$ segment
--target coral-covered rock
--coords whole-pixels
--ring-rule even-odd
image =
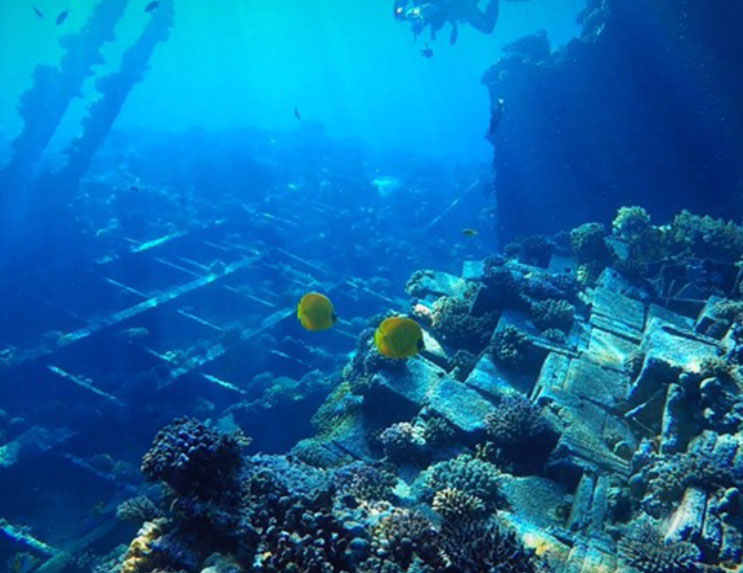
[[[179,494],[183,495],[194,494],[200,497],[213,498],[222,496],[226,490],[233,490],[236,484],[241,463],[241,450],[246,443],[243,435],[225,435],[212,430],[202,423],[188,418],[179,418],[158,432],[151,448],[144,456],[141,468],[148,480],[153,481],[161,480]]]

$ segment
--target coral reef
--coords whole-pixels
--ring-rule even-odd
[[[394,509],[390,514],[382,518],[372,532],[372,548],[374,555],[384,560],[393,562],[406,570],[417,556],[423,563],[434,566],[444,565],[439,550],[439,534],[432,524],[422,513],[405,509]]]
[[[464,522],[466,523],[444,523],[443,548],[455,571],[466,573],[478,573],[485,570],[494,573],[539,573],[548,571],[545,564],[535,556],[532,551],[525,549],[514,533],[497,523]]]
[[[431,496],[440,491],[447,489],[455,489],[480,499],[491,509],[496,505],[499,500],[498,490],[500,473],[497,467],[489,462],[478,459],[467,454],[463,454],[453,459],[438,463],[427,469],[425,482]]]
[[[496,332],[489,347],[489,352],[496,362],[508,368],[516,369],[522,366],[527,359],[529,347],[529,340],[522,332],[512,325],[508,325],[503,330]]]
[[[142,527],[135,538],[131,543],[126,553],[121,569],[121,573],[150,573],[159,564],[157,555],[153,551],[152,546],[154,541],[163,535],[163,522],[147,522]]]
[[[543,301],[533,302],[530,309],[532,320],[539,330],[544,331],[552,329],[567,332],[572,325],[576,308],[565,300],[556,300],[551,299]]]
[[[357,501],[371,501],[390,500],[394,498],[393,489],[397,482],[397,477],[389,467],[383,467],[356,462],[338,469],[334,473],[334,483],[339,495],[348,496]]]
[[[479,518],[485,514],[485,505],[481,499],[456,488],[445,488],[435,493],[432,503],[432,509],[442,517],[445,521],[454,522],[461,522],[474,520]]]
[[[414,425],[408,422],[401,422],[392,425],[381,432],[379,439],[388,458],[399,461],[408,459],[416,459],[423,455],[426,444],[424,427]]]
[[[608,262],[609,252],[605,242],[605,238],[607,234],[606,227],[600,223],[586,223],[570,231],[570,240],[571,246],[579,261],[584,264],[595,263],[599,264]]]
[[[704,216],[695,215],[687,211],[683,211],[675,216],[668,230],[668,240],[671,249],[676,252],[688,250],[696,256],[703,258],[718,259],[734,262],[740,259],[743,254],[743,228],[730,221]]]
[[[155,520],[161,513],[155,504],[147,496],[138,496],[122,502],[116,509],[116,514],[117,518],[126,521],[140,522],[141,523]]]
[[[623,563],[641,573],[693,573],[701,570],[699,562],[702,553],[693,543],[681,541],[671,542],[665,542],[662,535],[658,530],[658,525],[652,523],[648,520],[642,520],[630,528],[629,533],[621,538],[618,544],[620,558]]]
[[[207,499],[221,497],[235,489],[241,464],[241,450],[246,444],[244,435],[222,435],[210,429],[202,423],[188,418],[179,418],[158,432],[149,451],[145,455],[142,462],[141,470],[150,481],[162,481],[180,495],[194,495]]]
[[[433,306],[433,316],[432,327],[435,333],[442,337],[445,342],[458,349],[465,349],[475,353],[481,351],[487,343],[497,322],[497,315],[490,313],[477,317],[473,316],[470,311],[470,306],[468,301],[446,296],[438,299]]]
[[[547,427],[540,408],[521,394],[512,394],[504,397],[493,412],[488,415],[485,420],[487,431],[497,445],[505,446],[526,445],[546,431]]]

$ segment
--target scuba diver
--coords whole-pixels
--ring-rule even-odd
[[[432,40],[436,39],[436,34],[447,22],[451,24],[450,43],[455,44],[458,36],[458,23],[463,22],[486,34],[491,34],[496,24],[499,12],[499,0],[487,0],[487,4],[483,11],[478,7],[479,0],[394,0],[394,14],[397,19],[411,22],[412,31],[416,36],[423,32],[426,27],[430,27]]]

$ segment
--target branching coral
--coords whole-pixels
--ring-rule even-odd
[[[570,232],[570,240],[571,246],[580,263],[606,263],[609,258],[609,252],[605,243],[605,238],[607,233],[605,226],[599,223],[586,223],[574,229]]]
[[[481,499],[475,496],[455,488],[446,488],[435,493],[432,503],[432,509],[440,515],[445,521],[454,522],[462,522],[469,521],[481,518],[485,513],[485,505]]]
[[[426,445],[424,434],[424,427],[411,424],[407,422],[400,422],[392,425],[380,433],[379,440],[383,446],[386,455],[393,460],[401,460],[419,457],[423,452]]]
[[[687,542],[674,542],[666,543],[655,525],[646,520],[639,520],[630,530],[629,534],[623,537],[618,544],[620,559],[628,566],[641,573],[694,573],[701,569],[699,561],[701,554],[698,548],[694,544]]]
[[[540,408],[521,394],[512,394],[503,398],[494,411],[486,417],[485,422],[488,433],[497,445],[508,446],[527,444],[532,440],[546,431],[547,427]]]
[[[546,566],[529,550],[524,547],[514,532],[496,522],[487,524],[480,522],[445,522],[442,530],[443,548],[454,571],[461,573],[480,573],[484,571],[491,573],[537,573],[546,570]]]
[[[743,228],[730,221],[694,215],[687,211],[683,211],[673,219],[668,232],[668,239],[672,249],[679,251],[687,250],[699,257],[723,260],[733,262],[743,257]]]
[[[406,570],[416,557],[430,565],[444,565],[438,547],[440,542],[438,532],[430,521],[420,512],[403,509],[394,509],[391,514],[381,519],[379,523],[373,530],[372,545],[374,554],[382,559],[392,561]]]
[[[660,517],[673,508],[688,487],[695,486],[711,491],[733,487],[743,488],[743,470],[737,465],[732,463],[732,453],[707,449],[704,438],[711,434],[703,434],[698,440],[694,441],[687,452],[668,455],[650,455],[644,466],[631,480],[635,494],[643,496],[643,505],[647,512],[655,517]]]
[[[462,348],[478,353],[487,343],[497,322],[497,316],[491,313],[478,317],[472,315],[467,301],[451,297],[445,296],[438,299],[433,305],[432,328],[446,342],[456,348]]]
[[[497,467],[489,462],[474,458],[467,454],[463,454],[453,459],[437,463],[428,470],[426,485],[434,493],[449,488],[456,489],[480,499],[490,508],[494,507],[498,500],[498,484],[500,473]]]
[[[187,418],[179,418],[158,432],[149,451],[145,455],[142,462],[141,469],[149,481],[161,480],[180,495],[194,495],[208,499],[221,497],[226,492],[235,488],[241,463],[241,450],[246,444],[246,439],[242,434],[226,435],[217,433],[198,421]]]
[[[160,512],[155,504],[147,496],[138,496],[122,502],[117,508],[116,513],[117,518],[126,521],[142,522],[151,521],[160,516]]]
[[[532,303],[530,310],[532,320],[540,331],[555,329],[565,332],[569,331],[573,323],[575,311],[575,307],[566,301],[549,299]]]
[[[423,429],[423,435],[427,443],[432,446],[440,446],[449,444],[455,438],[455,432],[451,425],[443,418],[437,416],[429,419],[425,422]]]
[[[390,468],[356,462],[335,471],[333,479],[337,491],[343,496],[349,496],[358,501],[390,500],[394,498],[393,489],[397,482],[397,477]]]
[[[511,325],[509,325],[496,333],[489,347],[489,351],[494,360],[498,363],[507,368],[516,369],[523,365],[527,357],[529,346],[528,338],[518,329]]]

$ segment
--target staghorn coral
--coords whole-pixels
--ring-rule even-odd
[[[451,569],[460,573],[481,573],[485,571],[492,573],[536,573],[548,571],[546,565],[534,555],[532,551],[525,548],[514,532],[497,522],[488,523],[475,521],[445,522],[442,528],[442,546],[449,562]]]
[[[540,408],[521,394],[512,394],[503,398],[494,411],[486,416],[485,423],[488,434],[492,437],[496,445],[505,446],[523,445],[528,443],[545,432],[547,427]]]
[[[147,496],[139,496],[126,500],[117,506],[116,513],[117,518],[125,521],[144,522],[151,521],[160,516],[160,512],[155,504]]]
[[[545,331],[551,329],[556,329],[565,332],[569,331],[573,323],[575,311],[575,307],[564,300],[559,300],[549,299],[544,301],[538,301],[531,304],[530,309],[530,313],[532,320],[540,331]]]
[[[666,543],[655,525],[647,520],[641,520],[631,527],[629,533],[620,539],[618,546],[620,559],[624,564],[641,573],[693,573],[702,569],[698,562],[701,557],[700,551],[694,544],[682,541]]]
[[[488,349],[494,360],[499,364],[507,368],[517,369],[525,363],[529,346],[528,338],[518,329],[512,325],[508,325],[496,333]]]
[[[163,481],[179,495],[194,495],[205,498],[219,498],[236,487],[241,461],[241,449],[246,443],[246,438],[241,434],[226,435],[215,432],[202,423],[188,418],[179,418],[159,431],[154,440],[151,449],[145,454],[141,466],[141,470],[149,481]]]
[[[493,312],[477,317],[472,315],[467,301],[451,297],[445,296],[440,298],[433,304],[432,328],[445,342],[458,349],[464,349],[477,353],[485,347],[497,322],[497,315]]]
[[[449,521],[463,522],[478,519],[485,514],[485,505],[481,499],[475,496],[455,488],[446,488],[435,493],[432,503],[432,509],[441,516],[444,520]]]
[[[426,475],[426,484],[430,491],[432,496],[437,492],[449,488],[456,489],[481,499],[489,509],[495,507],[498,500],[498,484],[500,473],[497,467],[489,462],[474,458],[468,454],[463,454],[453,459],[438,463],[429,468]]]

